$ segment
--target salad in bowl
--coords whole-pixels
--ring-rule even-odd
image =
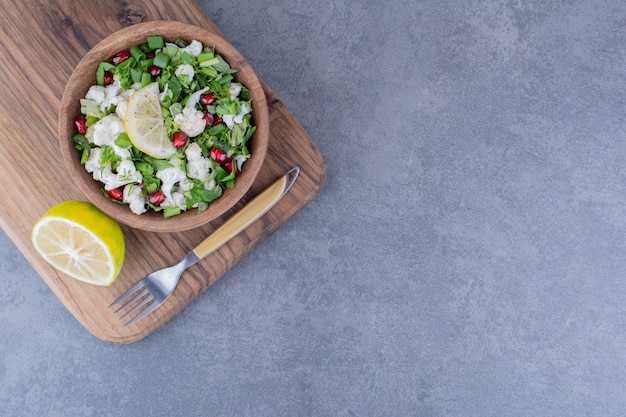
[[[159,231],[182,230],[201,225],[221,215],[243,197],[259,170],[267,148],[269,122],[264,93],[254,72],[233,46],[215,34],[179,22],[149,22],[124,29],[94,47],[80,63],[70,79],[63,98],[59,126],[60,141],[71,172],[90,200],[105,212],[123,223],[144,229]]]

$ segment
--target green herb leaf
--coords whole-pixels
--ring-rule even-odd
[[[121,161],[121,157],[115,153],[111,146],[103,146],[102,149],[101,160],[102,164],[101,165],[101,173],[109,164],[113,170],[116,163]]]
[[[231,130],[229,136],[229,144],[232,148],[236,148],[239,145],[243,144],[245,136],[244,135],[245,127],[244,127],[240,124],[235,124]]]
[[[89,158],[91,150],[91,144],[85,136],[79,134],[75,134],[70,140],[75,144],[75,148],[80,151],[82,151],[81,160],[81,164],[84,165]]]
[[[115,142],[116,145],[122,148],[128,148],[133,145],[127,133],[123,132],[121,132],[116,139]]]
[[[213,187],[210,191],[206,189],[203,182],[198,180],[192,180],[193,184],[193,188],[186,193],[187,200],[186,201],[187,207],[188,209],[201,202],[209,203],[219,198],[222,194],[222,188],[218,186]]]
[[[234,69],[232,69],[228,63],[219,55],[217,55],[218,61],[219,62],[212,66],[218,71],[222,73],[231,74],[238,72],[238,70]]]
[[[172,93],[172,102],[178,102],[182,91],[182,87],[181,82],[176,76],[172,76],[169,80],[168,87],[169,91],[170,89]]]

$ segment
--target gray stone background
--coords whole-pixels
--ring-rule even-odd
[[[619,1],[430,1],[399,0],[247,1],[203,0],[200,4],[306,128],[326,160],[327,182],[319,197],[165,326],[140,342],[125,346],[108,345],[92,336],[74,320],[3,233],[0,237],[0,416],[626,416],[626,270],[624,197],[626,193],[626,3]]]

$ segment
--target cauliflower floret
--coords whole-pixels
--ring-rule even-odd
[[[161,202],[161,207],[177,207],[183,210],[187,210],[186,203],[186,199],[183,193],[179,191],[174,191],[170,197],[166,197],[162,204]]]
[[[186,75],[188,77],[189,81],[193,80],[195,73],[193,66],[185,63],[179,65],[175,72],[175,75],[179,77],[182,75]]]
[[[101,158],[102,152],[102,148],[92,148],[89,159],[85,162],[85,168],[87,172],[92,173],[94,180],[102,182],[107,191],[129,184],[136,183],[140,183],[144,180],[141,172],[137,171],[132,161],[127,160],[122,161],[114,173],[109,164],[103,168]]]
[[[118,181],[126,183],[142,183],[143,179],[142,173],[136,170],[134,163],[130,160],[123,160],[119,165],[116,171],[117,171]]]
[[[127,108],[128,100],[124,100],[120,99],[117,104],[116,109],[116,116],[122,120],[125,118]]]
[[[90,173],[94,173],[94,180],[97,171],[99,176],[102,162],[101,161],[102,149],[97,147],[92,149],[91,150],[90,155],[88,159],[85,164],[85,169]]]
[[[235,99],[240,93],[241,91],[241,87],[240,85],[235,83],[231,83],[229,87],[229,95],[231,100]]]
[[[106,91],[104,87],[96,85],[92,85],[89,89],[85,97],[87,99],[93,100],[99,104],[100,105],[103,103],[106,98]]]
[[[142,87],[141,83],[135,83],[130,86],[130,88],[126,90],[121,90],[117,98],[117,102],[115,114],[122,120],[125,118],[128,101],[131,95],[136,91]]]
[[[203,159],[192,161],[188,161],[188,174],[190,178],[197,179],[204,182],[208,179],[211,167],[211,163],[209,159],[205,158],[201,158]]]
[[[207,181],[211,168],[211,163],[209,159],[202,156],[201,147],[196,143],[191,143],[185,151],[187,159],[187,165],[188,175],[190,178],[197,179],[204,182]]]
[[[123,201],[129,205],[130,210],[134,213],[138,215],[147,212],[146,202],[145,198],[140,187],[136,185],[131,184],[124,187],[123,194]]]
[[[195,108],[196,104],[199,102],[200,96],[210,89],[209,87],[205,87],[190,95],[185,106],[185,108]]]
[[[186,179],[187,177],[184,171],[177,167],[169,167],[164,169],[157,172],[156,177],[162,181],[161,190],[165,195],[167,199],[172,199],[172,194],[174,186],[178,183]]]
[[[186,52],[190,55],[196,57],[203,51],[203,44],[196,40],[193,40],[189,45],[184,48],[180,49]]]
[[[103,183],[105,190],[109,191],[113,189],[121,187],[128,184],[136,183],[140,183],[144,180],[142,174],[136,170],[132,161],[128,160],[122,161],[114,173],[110,164],[103,168],[101,167],[101,163],[98,159],[98,163],[94,162],[90,167],[91,169],[97,165],[100,167],[93,171],[93,177],[94,179]],[[97,150],[96,149],[92,150],[92,153]]]
[[[124,90],[121,91],[119,95],[120,99],[128,100],[133,93],[143,87],[141,83],[139,82],[137,83],[133,83],[128,89]]]
[[[87,138],[93,143],[98,146],[111,146],[116,154],[120,156],[124,161],[130,157],[130,150],[119,147],[114,143],[120,133],[125,132],[125,127],[123,121],[115,115],[111,114],[104,117],[93,125],[91,127],[87,132]]]
[[[100,177],[99,179],[104,185],[105,190],[109,191],[113,189],[118,188],[126,184],[125,182],[119,180],[117,173],[113,172],[110,165],[105,166],[102,170],[94,172],[94,176],[98,172]]]
[[[191,190],[193,188],[193,184],[182,169],[178,167],[170,167],[157,172],[156,177],[162,181],[161,190],[166,197],[160,207],[177,207],[182,210],[186,210],[186,198],[184,194],[187,191]]]
[[[239,171],[241,171],[243,164],[248,160],[249,156],[243,155],[238,155],[234,157],[234,160],[237,165],[238,172]]]
[[[185,107],[181,113],[177,114],[174,118],[174,123],[178,125],[181,131],[188,135],[189,137],[193,137],[197,136],[203,132],[206,126],[206,122],[201,111],[191,107]]]
[[[200,147],[196,142],[189,144],[185,151],[185,154],[189,162],[190,161],[197,160],[203,157],[202,155],[202,151]]]
[[[194,184],[187,178],[186,178],[178,183],[178,190],[183,193],[188,191],[192,189],[194,186]]]
[[[99,86],[97,85],[91,86],[84,98],[93,100],[99,105],[102,111],[106,110],[109,107],[114,104],[117,104],[118,100],[118,95],[121,89],[119,82],[115,81],[113,83],[105,87]]]
[[[242,122],[245,115],[251,112],[250,105],[246,102],[241,102],[241,109],[240,113],[236,115],[232,114],[225,114],[222,118],[224,123],[231,129],[233,128],[235,124],[238,124]]]

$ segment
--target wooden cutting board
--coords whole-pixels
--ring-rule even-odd
[[[317,196],[323,187],[325,172],[323,160],[317,148],[299,123],[268,86],[264,84],[270,110],[271,130],[267,158],[256,182],[238,206],[215,221],[200,228],[178,233],[151,233],[123,227],[127,250],[124,266],[118,280],[110,287],[96,287],[76,281],[57,272],[41,259],[31,246],[30,237],[32,226],[47,209],[59,202],[72,199],[85,200],[80,191],[64,178],[66,173],[60,153],[56,131],[59,105],[66,83],[74,67],[88,50],[106,36],[129,25],[152,20],[174,20],[194,24],[223,35],[195,1],[160,1],[28,0],[16,1],[0,0],[0,7],[0,110],[2,150],[0,154],[0,225],[58,298],[84,327],[103,341],[120,344],[134,342],[146,336],[167,321],[216,281],[259,244]],[[272,210],[219,250],[185,272],[176,291],[166,303],[145,319],[125,329],[107,307],[123,291],[153,270],[176,263],[239,208],[293,166],[300,166],[301,173],[291,190]]]

